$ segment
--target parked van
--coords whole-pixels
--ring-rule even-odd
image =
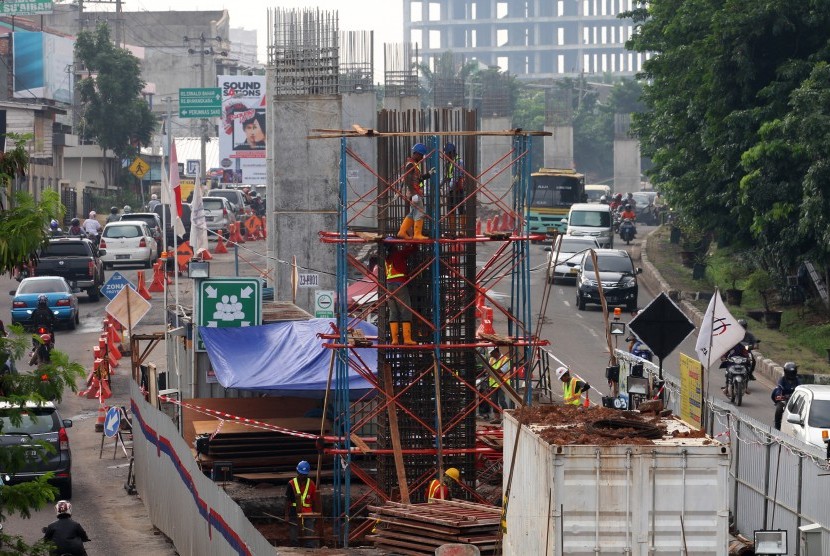
[[[611,198],[611,188],[607,185],[590,184],[585,186],[585,193],[588,203],[599,203],[602,196],[606,196],[609,202]]]
[[[614,231],[612,214],[609,206],[603,204],[579,203],[571,206],[567,219],[567,229],[566,234],[574,236],[594,236],[602,248],[613,248]]]

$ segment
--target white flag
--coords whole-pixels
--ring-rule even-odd
[[[695,349],[698,355],[698,359],[705,368],[716,362],[733,347],[743,340],[746,331],[729,312],[723,302],[717,289],[710,302],[702,322]]]
[[[193,191],[193,195],[191,203],[191,217],[190,244],[194,254],[198,254],[200,249],[208,250],[208,232],[201,190],[200,186],[196,184]]]
[[[164,225],[169,225],[174,228],[175,235],[184,237],[185,229],[181,219],[177,213],[177,201],[175,192],[171,183],[170,177],[167,172],[161,171],[161,203],[169,208],[161,213],[172,220]],[[176,163],[176,175],[178,172],[178,164]],[[171,163],[176,161],[168,158]]]

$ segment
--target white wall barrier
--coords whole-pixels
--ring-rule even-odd
[[[146,403],[137,385],[131,381],[131,408],[133,415],[134,445],[134,468],[137,489],[154,525],[172,540],[179,554],[198,556],[222,556],[227,555],[252,556],[275,554],[275,550],[247,519],[237,504],[220,488],[203,474],[193,459],[191,451],[168,416]]]

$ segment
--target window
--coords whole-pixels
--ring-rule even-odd
[[[560,54],[561,55],[557,55],[557,71],[556,73],[560,74],[564,74],[565,72],[565,56]]]
[[[55,279],[53,280],[34,280],[21,283],[17,291],[17,294],[49,293],[68,293],[66,283],[61,279]]]
[[[509,40],[509,35],[507,29],[497,29],[497,46],[504,46],[508,44]]]
[[[605,255],[607,256],[598,255],[597,260],[598,268],[602,272],[634,273],[633,265],[630,259],[624,256]],[[594,271],[593,261],[590,256],[585,256],[583,268],[587,271]]]
[[[21,411],[21,416],[22,420],[18,424],[14,424],[10,416],[5,409],[0,416],[0,423],[2,423],[2,434],[19,434],[28,435],[49,433],[60,429],[55,410],[51,408],[32,408]]]
[[[558,0],[557,3],[557,16],[561,17],[562,16],[564,15],[564,1],[562,0]]]
[[[508,61],[508,57],[504,56],[500,57],[497,57],[496,61],[497,65],[501,71],[508,71],[509,67]]]
[[[410,5],[410,18],[411,22],[422,22],[422,2],[412,2]]]
[[[809,426],[823,429],[830,428],[830,400],[819,400],[813,399],[810,408],[807,423]]]
[[[92,256],[85,243],[80,241],[74,241],[72,242],[62,242],[50,243],[43,252],[42,256],[53,257],[65,257],[69,256],[82,257]]]
[[[429,43],[426,48],[434,49],[438,49],[442,48],[441,45],[441,30],[429,30]]]
[[[413,29],[410,33],[410,42],[417,45],[423,47],[423,37],[422,30],[418,29]]]
[[[123,225],[113,226],[109,225],[104,229],[103,237],[116,239],[135,238],[143,236],[141,226],[137,225]]]
[[[211,211],[215,210],[219,211],[224,209],[224,202],[220,199],[208,199],[203,199],[204,209],[207,210],[211,210]]]
[[[496,6],[496,17],[499,19],[504,18],[508,16],[508,4],[505,2],[498,2]]]
[[[559,45],[564,45],[565,43],[565,30],[563,27],[559,27],[558,29],[557,27],[557,40],[556,44]]]
[[[430,2],[428,6],[428,17],[429,21],[441,21],[441,4],[439,3]]]

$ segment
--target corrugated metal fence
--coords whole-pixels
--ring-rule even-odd
[[[817,524],[822,527],[822,544],[825,554],[830,553],[830,497],[828,489],[830,466],[825,458],[826,451],[782,435],[771,426],[743,414],[738,408],[718,400],[704,405],[704,422],[708,433],[719,441],[730,444],[732,459],[730,467],[730,505],[737,531],[751,539],[753,531],[763,529],[787,530],[789,554],[800,556],[798,526]],[[665,376],[669,393],[668,406],[675,414],[679,414],[679,384],[674,377]],[[627,353],[617,350],[621,368],[620,375],[625,377],[632,361],[640,361]],[[658,369],[656,365],[644,361],[645,372],[657,376]]]
[[[146,403],[136,384],[131,381],[131,407],[134,417],[134,465],[137,489],[150,515],[151,522],[173,541],[178,553],[184,555],[257,555],[274,554],[275,550],[247,519],[237,504],[220,488],[202,473],[194,461],[189,448],[168,416]]]

